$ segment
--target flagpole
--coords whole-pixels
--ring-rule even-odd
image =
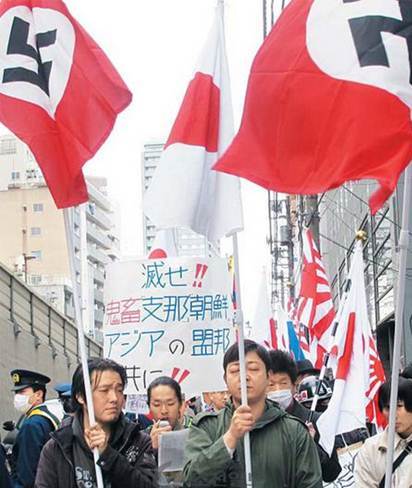
[[[73,228],[71,224],[70,213],[70,207],[63,210],[68,251],[69,263],[72,284],[75,318],[75,322],[77,326],[78,343],[82,367],[86,399],[87,408],[90,426],[94,426],[96,423],[91,388],[90,376],[88,366],[86,347],[82,319],[79,295],[79,291],[76,276],[73,237]],[[104,488],[101,469],[97,462],[99,458],[99,453],[97,448],[93,448],[93,454],[96,474],[97,488]]]
[[[235,273],[236,297],[237,307],[235,313],[235,321],[238,331],[239,368],[240,370],[241,392],[241,405],[248,405],[247,396],[246,367],[245,361],[244,340],[244,330],[242,304],[241,298],[240,285],[239,257],[238,240],[237,233],[233,233],[233,240],[234,272]],[[252,488],[252,474],[251,459],[250,436],[249,432],[246,432],[244,436],[245,469],[246,475],[246,488]]]
[[[385,482],[385,488],[390,488],[393,468],[395,433],[395,426],[400,365],[401,339],[402,335],[405,294],[407,255],[409,242],[409,223],[411,214],[412,194],[412,166],[410,163],[404,174],[404,188],[403,199],[402,220],[399,243],[398,287],[395,308],[395,328],[391,380],[391,388],[389,412],[388,442],[387,447]]]

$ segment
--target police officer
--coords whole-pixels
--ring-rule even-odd
[[[50,433],[56,429],[59,423],[58,419],[44,404],[46,393],[46,384],[50,382],[50,378],[39,373],[27,370],[15,369],[10,372],[13,384],[14,398],[14,408],[23,414],[23,420],[19,424],[19,429],[12,453],[12,480],[14,488],[32,488],[34,484],[38,462],[43,445],[48,441]]]

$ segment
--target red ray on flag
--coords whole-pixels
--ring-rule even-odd
[[[322,260],[321,255],[316,246],[310,229],[306,229],[302,235],[302,271],[300,279],[300,285],[294,314],[296,327],[299,332],[297,336],[302,338],[301,336],[305,331],[302,326],[307,328],[309,332],[309,349],[312,360],[316,367],[321,367],[325,350],[328,341],[327,337],[330,331],[335,315],[329,282]],[[308,350],[303,340],[303,350]]]
[[[376,179],[380,186],[370,199],[371,210],[375,213],[394,190],[400,174],[412,159],[412,127],[410,114],[412,106],[411,61],[411,27],[410,2],[402,0],[371,0],[367,2],[348,0],[292,0],[283,12],[256,55],[250,73],[240,129],[226,152],[214,166],[216,170],[243,177],[268,189],[291,194],[316,194],[339,186],[349,180]],[[378,16],[382,22],[370,22]],[[392,29],[386,26],[398,26]]]
[[[43,174],[57,207],[62,208],[76,205],[88,200],[87,190],[82,170],[83,164],[95,154],[110,134],[118,114],[130,103],[132,96],[124,82],[102,50],[70,14],[64,3],[59,0],[3,0],[0,4],[0,34],[5,41],[1,48],[0,65],[3,76],[0,82],[0,121],[29,146]]]

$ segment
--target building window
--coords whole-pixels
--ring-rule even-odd
[[[31,230],[31,236],[37,236],[41,235],[41,228],[39,227],[32,227]]]
[[[31,252],[32,257],[37,258],[35,259],[41,260],[42,258],[42,251],[40,250],[35,250]]]
[[[30,278],[30,284],[33,285],[39,285],[41,283],[42,279],[41,275],[31,275]]]
[[[16,171],[12,171],[11,174],[11,178],[14,182],[15,181],[20,179],[20,172]]]
[[[33,206],[33,211],[36,212],[43,212],[44,208],[43,203],[34,203]]]
[[[16,154],[17,152],[16,140],[14,139],[4,139],[0,141],[0,154],[4,155],[11,154]]]

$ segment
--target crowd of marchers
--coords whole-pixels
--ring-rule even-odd
[[[367,429],[361,429],[337,436],[334,450],[330,456],[321,448],[317,426],[318,418],[326,408],[332,393],[333,383],[324,380],[319,384],[318,372],[308,360],[295,362],[287,352],[269,350],[248,339],[245,343],[245,362],[248,405],[241,405],[240,369],[238,345],[234,344],[224,353],[223,374],[228,391],[204,393],[201,411],[196,402],[185,402],[179,383],[166,375],[155,379],[146,390],[150,414],[131,415],[125,411],[125,389],[127,381],[125,369],[112,360],[97,358],[88,361],[95,420],[93,425],[89,417],[82,366],[77,367],[70,384],[56,386],[60,399],[46,402],[46,385],[51,381],[47,376],[29,370],[13,370],[11,374],[15,408],[22,414],[16,426],[9,421],[3,427],[10,431],[0,448],[0,488],[94,488],[98,486],[95,459],[102,475],[104,487],[114,488],[171,486],[240,488],[247,485],[245,463],[244,435],[248,432],[250,441],[252,484],[254,488],[317,488],[338,478],[341,471],[337,452],[354,444],[362,444],[355,461],[354,479],[356,488],[380,488],[384,483],[388,430],[374,433]],[[412,368],[406,367],[399,380],[392,488],[411,488],[412,482]],[[159,451],[162,435],[188,428],[184,449],[184,460],[179,471],[168,472],[159,465]],[[389,415],[390,383],[385,383],[379,390],[379,408],[385,416]],[[317,411],[311,412],[310,407],[316,391],[319,395]]]

